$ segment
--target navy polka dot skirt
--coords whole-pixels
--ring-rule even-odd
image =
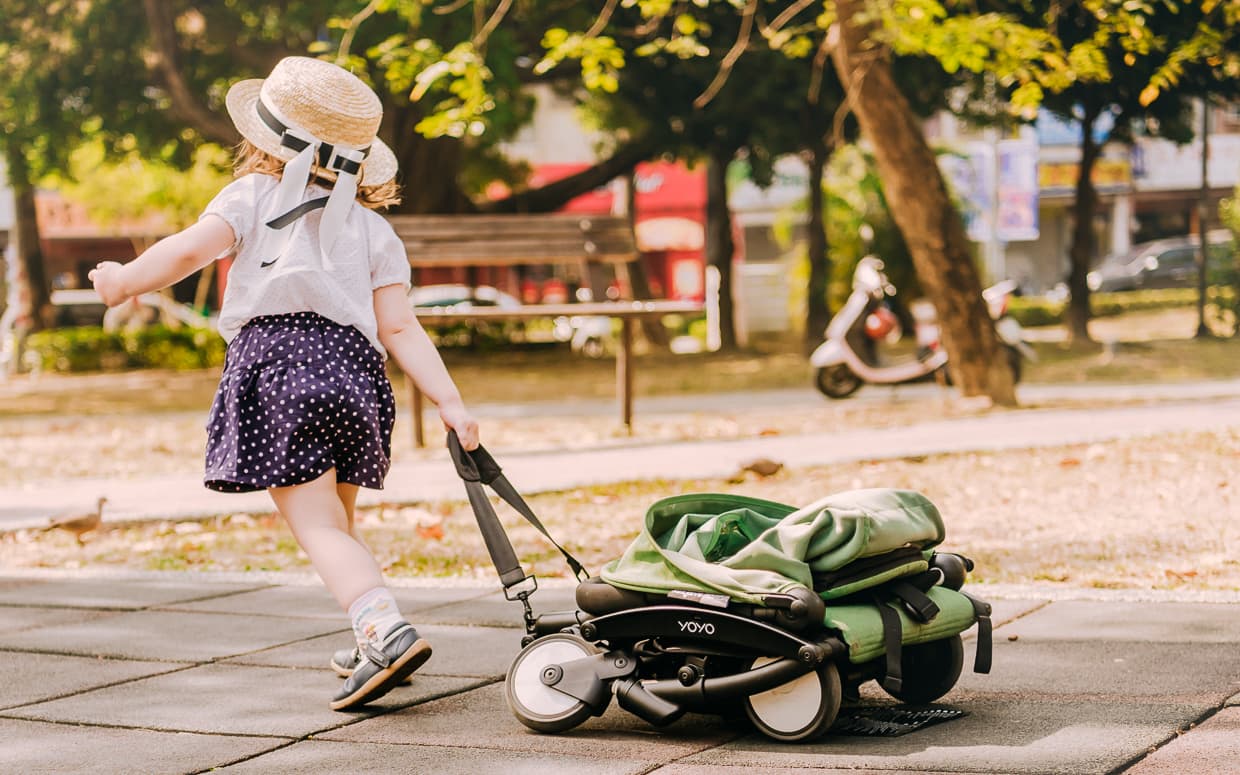
[[[221,492],[244,492],[308,483],[335,467],[337,481],[381,490],[390,462],[390,443],[396,407],[381,355],[357,329],[340,325],[311,312],[258,317],[248,323],[229,344],[224,371],[208,418],[205,486]]]

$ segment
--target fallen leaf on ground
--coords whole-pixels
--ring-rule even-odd
[[[433,523],[435,524],[417,525],[414,530],[418,536],[424,540],[439,541],[443,540],[445,534],[442,523]]]

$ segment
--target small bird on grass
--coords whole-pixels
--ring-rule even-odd
[[[83,512],[71,511],[51,519],[45,530],[61,529],[73,533],[79,545],[84,544],[83,535],[98,529],[102,521],[103,508],[108,498],[100,496],[93,510]]]
[[[780,472],[784,468],[784,463],[764,458],[758,458],[742,463],[738,471],[729,481],[733,483],[740,483],[746,480],[746,473],[753,473],[760,479],[772,476]]]

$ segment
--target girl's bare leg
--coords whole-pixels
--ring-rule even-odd
[[[355,517],[356,502],[360,488],[358,485],[338,482],[336,486],[337,493],[345,509],[347,517],[348,532],[356,541],[369,548],[356,528]]]
[[[344,610],[348,611],[351,604],[363,594],[384,584],[379,566],[368,548],[352,535],[352,516],[358,488],[350,485],[337,485],[335,468],[315,480],[296,486],[268,489],[273,501],[328,590]],[[341,487],[352,488],[352,494],[340,492]]]

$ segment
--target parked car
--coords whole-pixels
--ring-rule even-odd
[[[409,295],[411,305],[418,309],[442,309],[457,312],[473,309],[516,309],[523,306],[518,298],[490,286],[471,286],[464,284],[437,284],[413,287]],[[466,318],[452,324],[427,326],[428,331],[439,346],[480,347],[500,348],[510,342],[527,339],[524,324],[516,321],[470,320]]]
[[[428,327],[430,332],[440,345],[458,345],[470,347],[480,344],[495,346],[516,342],[532,345],[551,345],[567,341],[574,352],[591,357],[601,357],[607,353],[606,341],[611,335],[611,320],[605,316],[558,316],[547,326],[547,321],[538,319],[505,321],[465,319],[453,325]],[[459,311],[475,308],[519,309],[525,306],[518,298],[490,286],[470,286],[463,284],[440,284],[412,288],[409,296],[412,306],[421,309],[447,309]]]
[[[520,300],[513,296],[490,286],[470,286],[463,284],[439,284],[433,285],[414,287],[409,294],[410,301],[414,307],[425,308],[441,308],[464,309],[475,307],[493,307],[505,309],[514,309],[522,306]]]
[[[144,294],[116,307],[109,309],[93,289],[67,289],[53,291],[50,296],[51,316],[48,327],[55,328],[90,326],[101,326],[108,330],[160,323],[175,326],[180,324],[201,328],[215,328],[212,320],[196,312],[189,306],[158,293]]]
[[[1195,287],[1198,281],[1197,257],[1199,241],[1195,235],[1165,239],[1139,244],[1126,253],[1108,256],[1086,278],[1091,291],[1110,292],[1146,289]],[[1228,230],[1216,230],[1207,233],[1207,259],[1211,267],[1230,259],[1233,236]]]

